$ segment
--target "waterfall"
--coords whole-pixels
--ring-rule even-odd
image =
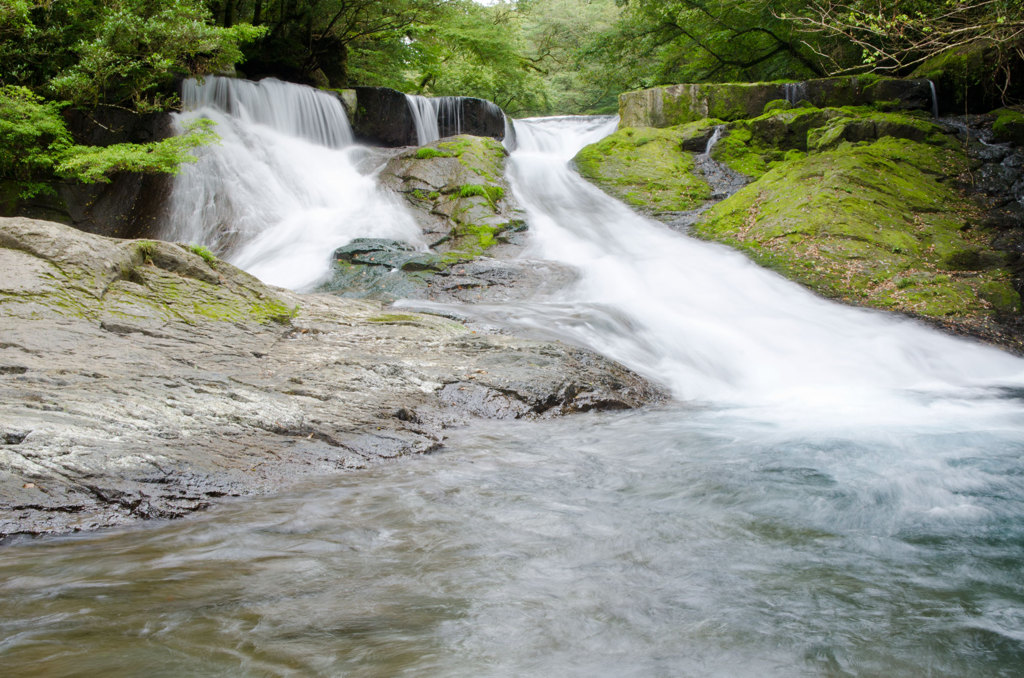
[[[161,238],[205,245],[221,257],[269,283],[294,289],[308,289],[330,274],[333,250],[357,237],[378,237],[420,243],[421,231],[396,198],[379,190],[373,178],[360,172],[356,166],[366,150],[351,145],[351,131],[341,103],[334,96],[303,86],[268,80],[256,82],[209,76],[202,82],[186,81],[182,91],[186,110],[174,118],[179,129],[190,120],[202,117],[214,120],[221,143],[198,150],[199,162],[184,166],[172,187],[169,219],[162,229]]]
[[[488,320],[591,347],[662,383],[667,383],[678,398],[776,409],[780,416],[839,417],[847,423],[861,413],[867,423],[908,417],[911,410],[926,420],[948,410],[981,406],[960,401],[989,388],[1024,385],[1024,361],[992,348],[956,339],[903,319],[828,302],[722,246],[689,239],[637,214],[572,173],[567,163],[579,149],[613,130],[615,119],[560,119],[516,121],[517,149],[512,156],[510,173],[515,193],[528,212],[534,256],[567,264],[582,272],[579,284],[559,299],[542,303],[471,308]],[[951,401],[941,399],[947,393],[959,394]]]
[[[930,79],[926,82],[928,82],[930,90],[931,100],[931,107],[933,118],[938,118],[939,116],[938,100],[935,83]]]
[[[433,104],[431,99],[418,95],[405,94],[417,135],[417,144],[421,146],[441,138],[438,122],[437,111]]]
[[[212,76],[201,82],[194,79],[187,79],[182,86],[182,104],[186,111],[209,109],[220,111],[247,123],[269,127],[289,136],[299,137],[329,148],[340,148],[353,143],[353,136],[349,122],[343,108],[337,99],[312,88],[295,85],[271,78],[257,82]]]
[[[794,106],[800,101],[806,98],[806,85],[802,82],[797,82],[795,83],[785,83],[782,85],[783,91],[783,96],[785,100]]]
[[[444,137],[459,135],[465,132],[473,134],[488,134],[477,130],[467,129],[466,121],[467,115],[467,106],[479,107],[483,109],[482,115],[485,119],[489,117],[500,118],[505,121],[504,139],[514,139],[508,119],[500,107],[487,100],[457,96],[428,97],[406,94],[406,98],[417,136],[417,145],[423,145]],[[468,115],[473,116],[472,109]]]
[[[710,157],[712,151],[717,142],[719,141],[724,131],[725,127],[724,125],[717,125],[714,129],[713,133],[709,138],[704,151],[702,154],[705,157]]]

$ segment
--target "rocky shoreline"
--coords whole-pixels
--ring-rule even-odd
[[[333,473],[362,467],[404,454],[431,453],[444,447],[445,429],[479,419],[538,418],[589,410],[636,407],[665,397],[663,392],[626,369],[589,352],[564,345],[483,333],[446,318],[390,310],[380,301],[297,294],[268,286],[204,252],[158,241],[114,240],[50,222],[14,218],[0,220],[0,324],[0,541],[16,535],[54,534],[126,524],[145,518],[175,518],[206,507],[221,498],[276,492],[303,475]]]

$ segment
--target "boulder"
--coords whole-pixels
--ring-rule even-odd
[[[481,418],[537,418],[588,410],[633,407],[663,397],[662,392],[627,370],[580,348],[489,333],[446,318],[385,308],[380,302],[295,293],[267,286],[237,268],[170,242],[106,239],[51,222],[0,218],[0,322],[5,329],[0,351],[0,540],[15,534],[61,533],[129,523],[146,518],[175,518],[211,505],[221,498],[282,491],[299,478],[366,467],[400,455],[432,452],[443,447],[447,428]],[[367,255],[371,247],[351,248],[352,258]]]

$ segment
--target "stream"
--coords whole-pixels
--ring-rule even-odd
[[[7,675],[296,676],[932,676],[1018,676],[1024,663],[1024,361],[997,350],[940,334],[913,322],[829,303],[720,246],[696,241],[635,213],[577,177],[568,164],[576,151],[615,129],[607,117],[515,121],[518,146],[510,160],[509,179],[530,220],[530,243],[524,257],[572,265],[582,273],[573,287],[527,303],[469,306],[405,303],[508,329],[589,347],[668,387],[673,401],[640,411],[586,414],[538,422],[488,422],[453,431],[443,452],[294,486],[282,495],[232,501],[188,520],[31,542],[0,550],[0,653]],[[290,181],[306,193],[288,198],[313,217],[304,221],[284,207],[248,213],[227,247],[237,263],[277,284],[306,287],[319,276],[297,223],[323,252],[361,234],[416,240],[407,214],[355,169],[360,149],[266,127],[266,119],[209,109],[231,130],[220,148],[185,175],[176,190],[193,191],[186,225],[200,234],[229,218],[224,206],[246,204],[205,196],[245,189],[273,201],[269,188],[215,171],[218,164],[255,163],[285,195]],[[315,185],[321,163],[332,168],[332,182],[352,175],[358,188],[332,193]]]

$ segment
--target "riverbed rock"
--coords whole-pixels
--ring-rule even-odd
[[[0,536],[65,532],[189,514],[224,497],[280,491],[299,476],[359,468],[404,454],[433,452],[444,447],[445,429],[480,417],[533,418],[593,409],[631,407],[660,398],[661,391],[625,369],[583,350],[558,344],[484,333],[447,318],[389,309],[380,302],[295,293],[268,287],[231,265],[169,242],[107,239],[47,221],[0,219],[0,411]]]
[[[376,299],[389,302],[399,299],[417,299],[442,303],[469,302],[478,303],[505,302],[552,293],[574,282],[577,273],[566,266],[521,258],[527,227],[524,213],[517,204],[506,181],[505,165],[508,153],[502,145],[489,138],[462,135],[391,155],[379,175],[381,184],[403,198],[422,230],[429,247],[420,251],[405,243],[374,239],[358,239],[335,251],[333,276],[320,290],[351,297]]]

